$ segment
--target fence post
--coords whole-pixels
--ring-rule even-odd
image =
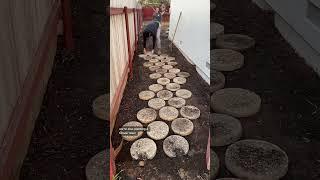
[[[137,41],[138,43],[137,39],[138,35],[137,37],[137,24],[136,19],[137,15],[136,17],[136,12],[137,12],[135,8],[133,9],[134,17],[134,25],[135,29],[134,27],[135,39],[135,51],[137,48]]]
[[[126,27],[127,40],[128,48],[129,63],[130,77],[132,77],[132,70],[133,72],[132,66],[133,68],[132,63],[132,52],[130,40],[129,22],[128,21],[128,10],[126,6],[124,8],[125,17]]]
[[[72,50],[74,49],[74,45],[72,29],[72,18],[71,11],[70,0],[62,0],[62,7],[63,19],[64,43],[66,48],[70,50]]]

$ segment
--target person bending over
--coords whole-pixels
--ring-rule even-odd
[[[146,45],[148,38],[153,38],[152,51],[151,51],[153,55],[154,51],[157,38],[157,34],[159,26],[159,22],[157,21],[153,21],[150,23],[144,28],[143,33],[143,46],[145,55],[147,53],[146,49]]]

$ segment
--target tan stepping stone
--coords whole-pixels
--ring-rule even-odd
[[[162,85],[166,85],[166,84],[170,83],[170,79],[166,78],[159,78],[158,80],[157,78],[157,83]]]
[[[236,51],[228,49],[215,49],[210,51],[211,57],[212,66],[211,64],[212,69],[219,71],[233,71],[241,68],[244,64],[244,56],[240,53]]]
[[[175,57],[167,57],[168,60],[171,61],[175,60]]]
[[[164,76],[165,77],[169,79],[172,79],[176,77],[176,74],[174,73],[165,73]]]
[[[193,106],[189,106],[191,105],[187,106],[183,106],[180,110],[180,112],[181,116],[182,116],[189,119],[194,120],[199,118],[200,116],[200,111],[197,107]]]
[[[145,54],[140,54],[138,55],[139,57],[144,59],[147,55]]]
[[[105,94],[96,98],[93,102],[92,106],[93,114],[100,119],[104,120],[108,120],[109,118],[109,94]]]
[[[131,145],[130,151],[131,157],[135,160],[150,160],[154,158],[156,154],[157,148],[156,144],[152,139],[146,138],[142,138],[137,140]]]
[[[169,69],[169,73],[175,73],[176,74],[180,72],[180,69],[176,68],[171,68],[173,69]]]
[[[151,123],[147,126],[147,135],[151,138],[155,140],[160,140],[166,138],[169,133],[169,127],[165,122],[161,121],[155,121]]]
[[[163,76],[159,73],[153,73],[149,75],[150,79],[158,79],[162,77]]]
[[[212,119],[212,124],[211,128],[212,128],[211,132],[212,132],[211,142],[211,146],[225,146],[233,143],[237,141],[241,138],[242,134],[242,126],[239,120],[231,116],[222,114],[212,113],[214,114],[211,114]]]
[[[179,97],[186,99],[191,98],[192,94],[192,92],[188,90],[184,89],[180,89],[176,91],[176,96]]]
[[[150,62],[147,62],[143,63],[144,68],[145,67],[149,67],[154,66],[154,64]]]
[[[211,79],[210,88],[211,93],[212,93],[223,88],[224,88],[225,84],[225,76],[220,72],[213,70],[212,72],[211,70],[210,81]]]
[[[217,36],[216,42],[216,46],[221,49],[230,49],[238,51],[240,51],[248,49],[254,46],[255,44],[255,40],[252,38],[248,36],[239,34],[225,34],[218,37]]]
[[[155,92],[157,92],[163,90],[164,87],[162,85],[158,84],[153,84],[149,86],[149,90]]]
[[[87,164],[85,169],[86,179],[89,180],[105,180],[109,178],[109,171],[107,171],[105,170],[109,168],[109,160],[110,152],[109,150],[105,150],[100,152],[91,158]]]
[[[175,77],[173,80],[174,83],[181,84],[185,84],[186,82],[186,78],[180,77]]]
[[[166,64],[163,62],[158,62],[154,64],[157,66],[162,66]]]
[[[190,76],[190,73],[186,72],[180,72],[176,74],[180,77],[182,77],[186,78]]]
[[[160,61],[164,63],[167,63],[171,61],[168,59],[161,59]]]
[[[150,59],[149,62],[152,63],[156,63],[160,61],[157,59]]]
[[[226,114],[230,115],[234,117],[247,117],[251,116],[255,114],[260,110],[261,102],[261,98],[256,94],[255,93],[245,89],[237,88],[225,88],[227,89],[222,89],[215,92],[211,97],[211,106],[213,110],[217,113]]]
[[[155,70],[160,69],[160,67],[158,66],[150,66],[149,69],[151,71],[157,71]]]
[[[146,55],[144,59],[147,60],[151,60],[152,57],[148,55],[147,56]]]
[[[189,144],[187,140],[183,137],[178,135],[172,135],[168,137],[163,141],[163,149],[166,155],[172,158],[182,156],[187,154],[189,150]]]
[[[173,93],[171,91],[167,90],[162,90],[157,93],[157,97],[163,99],[164,100],[168,100],[173,97]]]
[[[179,84],[175,83],[168,83],[170,84],[166,84],[166,89],[167,89],[171,91],[176,91],[180,89],[181,87]]]
[[[164,74],[167,73],[168,70],[166,69],[158,69],[157,68],[156,73]]]
[[[157,118],[157,114],[156,110],[155,110],[151,108],[143,108],[145,109],[141,109],[137,114],[137,119],[141,122],[146,124],[151,122],[155,120]]]
[[[149,100],[155,96],[155,93],[152,91],[146,90],[148,91],[143,91],[139,93],[139,98],[142,100]]]
[[[169,105],[176,108],[180,108],[184,106],[185,106],[186,102],[186,100],[182,98],[178,97],[172,97],[174,98],[170,98],[168,101],[168,105]]]
[[[164,69],[167,69],[168,70],[173,68],[173,66],[169,65],[165,65],[161,67]]]
[[[210,26],[210,39],[215,39],[219,36],[224,34],[224,26],[218,23],[211,23]]]
[[[174,120],[171,125],[171,129],[172,129],[174,133],[182,136],[186,136],[190,135],[193,131],[194,127],[193,123],[188,119],[186,118],[178,118]]]
[[[152,98],[154,99],[150,99],[148,102],[148,105],[149,107],[154,109],[157,110],[158,110],[165,106],[166,103],[164,102],[166,101],[160,98]]]
[[[287,154],[283,150],[277,146],[268,142],[259,140],[253,140],[242,140],[235,143],[229,146],[226,151],[225,158],[225,163],[228,170],[233,174],[238,177],[242,179],[249,179],[274,180],[281,179],[287,173],[288,169],[288,162],[289,162]]]
[[[211,149],[210,160],[210,179],[215,179],[219,172],[220,168],[220,161],[218,155],[212,150]]]
[[[178,63],[176,62],[167,62],[167,64],[173,66],[178,65]]]
[[[164,57],[167,58],[168,56],[168,54],[161,54],[160,57]]]
[[[179,112],[176,108],[169,106],[164,106],[166,107],[162,107],[159,111],[159,117],[164,120],[169,121],[171,121],[175,119],[179,116]]]
[[[153,58],[159,57],[159,56],[155,54],[154,54],[149,55]]]
[[[121,134],[122,138],[127,141],[134,141],[138,139],[143,135],[143,131],[138,131],[138,129],[133,130],[129,130],[130,127],[130,129],[139,128],[143,128],[143,125],[139,122],[135,121],[131,121],[126,123],[121,127],[123,128],[127,128],[127,130],[122,130],[123,133],[127,133],[125,134]]]

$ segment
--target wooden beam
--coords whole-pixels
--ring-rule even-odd
[[[64,39],[65,47],[70,50],[74,50],[75,45],[74,44],[73,37],[72,18],[71,11],[71,7],[70,0],[62,0],[62,9],[63,23],[64,35]]]

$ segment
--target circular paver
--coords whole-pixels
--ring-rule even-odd
[[[166,78],[159,78],[158,80],[157,78],[157,83],[162,85],[166,85],[166,84],[170,83],[170,79]]]
[[[210,179],[215,179],[218,174],[220,167],[220,161],[216,153],[212,150],[211,149],[210,160]]]
[[[173,57],[168,57],[166,58],[170,61],[173,61],[177,58]]]
[[[162,66],[166,64],[163,62],[158,62],[154,64],[157,66]]]
[[[170,90],[171,91],[176,91],[180,89],[181,87],[179,84],[175,83],[170,83],[166,84],[166,89]]]
[[[169,121],[171,121],[175,119],[179,116],[179,112],[176,108],[169,106],[164,106],[166,107],[162,107],[159,111],[159,117],[164,120]]]
[[[169,55],[164,53],[160,55],[160,57],[167,58],[168,56]]]
[[[173,66],[169,65],[163,65],[162,67],[163,69],[167,69],[168,70],[173,68]]]
[[[171,129],[172,129],[174,133],[182,136],[186,136],[190,135],[193,131],[194,127],[193,123],[188,119],[186,118],[178,118],[174,120],[171,125]]]
[[[136,132],[132,132],[137,134],[133,135],[135,134],[126,135],[128,134],[123,134],[121,135],[124,140],[129,141],[134,141],[139,138],[143,135],[143,131],[138,131],[140,132],[134,131]],[[139,122],[135,121],[131,121],[126,123],[121,127],[124,128],[143,128],[143,125]],[[124,132],[126,132],[125,130]]]
[[[163,76],[159,73],[153,73],[149,75],[150,79],[157,79]]]
[[[164,63],[167,63],[171,61],[168,59],[161,59],[160,61]]]
[[[156,73],[164,74],[167,73],[168,70],[164,69],[158,69],[157,68]]]
[[[147,130],[147,135],[151,138],[155,140],[160,140],[166,138],[169,133],[169,127],[165,122],[161,121],[155,121],[151,123],[147,126],[148,132]]]
[[[184,89],[180,89],[176,91],[176,96],[179,97],[186,99],[191,98],[192,94],[192,92],[188,90]]]
[[[143,138],[139,139],[132,144],[130,149],[130,153],[133,159],[138,160],[145,160],[149,159],[149,160],[154,158],[156,154],[157,148],[156,144],[152,139],[146,138]]]
[[[180,108],[184,106],[185,106],[186,102],[186,100],[182,98],[178,97],[174,97],[168,100],[168,105],[169,105],[176,108]]]
[[[248,36],[239,34],[225,34],[218,37],[217,37],[216,41],[216,45],[218,48],[225,49],[239,50],[239,51],[248,49],[255,45],[255,40],[252,38]]]
[[[171,91],[167,90],[162,90],[157,93],[157,97],[163,99],[164,100],[168,100],[173,97],[173,93]]]
[[[176,68],[171,68],[173,69],[169,69],[170,74],[171,73],[175,73],[176,74],[180,72],[180,69]]]
[[[166,155],[172,158],[182,156],[187,154],[189,150],[189,144],[187,140],[183,137],[178,135],[172,135],[168,137],[163,141],[163,149]]]
[[[109,166],[109,161],[108,159],[110,152],[109,150],[105,150],[101,152],[100,152],[90,159],[86,166],[86,167],[85,171],[87,180],[105,180],[109,178],[109,171],[106,171],[106,170]]]
[[[157,92],[163,90],[164,87],[162,85],[158,84],[153,84],[149,86],[149,90],[155,92]]]
[[[139,57],[144,59],[147,55],[145,54],[140,54],[138,55]]]
[[[230,115],[234,117],[248,117],[255,114],[260,110],[261,102],[261,98],[256,94],[255,93],[245,89],[237,88],[225,88],[227,89],[222,89],[215,92],[211,97],[211,106],[214,111],[218,113],[226,114]]]
[[[156,63],[160,61],[157,59],[150,59],[149,62],[152,63]]]
[[[186,78],[190,76],[190,73],[186,72],[180,72],[176,74],[180,77],[182,77]]]
[[[148,102],[148,106],[151,108],[158,110],[165,106],[166,103],[164,102],[166,101],[160,98],[152,98],[154,99],[150,99]]]
[[[146,60],[151,60],[152,57],[148,55],[147,55],[143,58]]]
[[[143,91],[139,93],[139,98],[142,100],[149,100],[155,96],[155,93],[152,91],[146,90],[148,91]]]
[[[218,23],[211,23],[210,26],[210,39],[215,39],[219,36],[224,34],[224,26]]]
[[[172,79],[176,77],[176,74],[174,73],[165,73],[164,76],[165,77],[169,79]]]
[[[227,169],[239,178],[250,179],[274,180],[279,179],[284,176],[287,172],[288,168],[288,162],[289,162],[287,154],[281,149],[277,146],[268,142],[259,140],[243,140],[235,143],[229,146],[226,151],[225,158],[225,162]]]
[[[154,66],[154,64],[150,62],[147,62],[143,63],[144,68],[145,67],[149,67]]]
[[[178,65],[178,63],[176,62],[167,62],[167,64],[173,66]]]
[[[185,84],[186,82],[186,78],[180,77],[176,77],[173,79],[173,83],[174,82],[178,84]]]
[[[155,120],[157,118],[157,114],[156,110],[155,110],[151,108],[145,108],[141,110],[137,113],[137,119],[141,122],[146,124],[151,122]]]
[[[197,119],[200,117],[200,111],[197,107],[193,106],[183,106],[180,110],[181,117],[182,116],[184,117],[192,120]]]
[[[157,71],[155,70],[160,69],[160,67],[158,66],[150,66],[149,69],[151,71]]]
[[[212,69],[220,71],[233,71],[239,69],[243,66],[244,62],[244,56],[240,53],[236,51],[229,49],[215,49],[210,51],[211,57],[212,66],[211,64]]]
[[[210,79],[211,81],[210,86],[210,90],[212,93],[223,88],[224,88],[225,84],[225,77],[222,73],[218,71],[212,70],[211,72]]]
[[[211,145],[214,146],[225,146],[233,143],[237,141],[241,138],[242,134],[242,126],[239,120],[228,115],[213,113],[211,117],[212,117],[212,130]]]
[[[98,97],[93,101],[92,108],[93,114],[100,119],[104,120],[108,120],[109,118],[109,94],[105,94]]]

